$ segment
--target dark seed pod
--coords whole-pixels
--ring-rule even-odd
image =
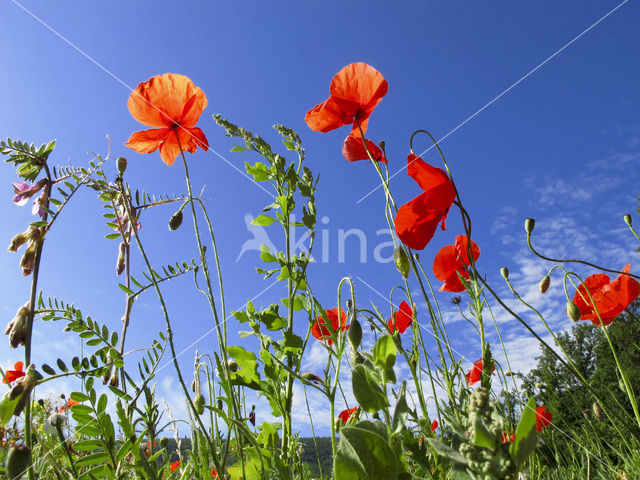
[[[6,471],[7,477],[11,480],[16,480],[22,477],[23,474],[27,471],[31,464],[31,449],[24,445],[19,446],[14,446],[9,449],[6,460]]]
[[[175,231],[178,227],[179,228],[183,220],[183,215],[182,210],[178,210],[178,211],[174,213],[171,217],[169,221],[169,228],[171,231]]]
[[[354,350],[358,349],[361,343],[362,337],[362,327],[360,323],[356,318],[349,324],[348,334],[348,338],[351,345]]]

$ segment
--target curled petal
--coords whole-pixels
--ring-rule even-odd
[[[319,131],[324,133],[353,123],[353,118],[357,109],[357,105],[353,105],[339,101],[332,97],[322,103],[317,105],[306,113],[305,120],[308,126],[315,131]]]
[[[438,226],[446,217],[448,211],[434,210],[429,208],[430,198],[428,193],[423,193],[407,203],[401,206],[397,213],[395,220],[395,229],[398,236],[403,243],[414,250],[423,250],[433,237]]]
[[[343,156],[349,161],[369,160],[370,158],[367,149],[368,149],[373,159],[384,163],[388,163],[382,151],[372,140],[364,139],[367,148],[364,146],[363,139],[352,134],[350,134],[345,140],[342,150]]]
[[[173,131],[169,128],[162,128],[160,129],[150,129],[133,133],[125,144],[128,147],[139,153],[151,153],[160,148],[167,138]]]
[[[394,313],[388,321],[388,327],[391,332],[397,331],[402,334],[412,325],[413,321],[413,310],[405,300],[399,305],[399,311]]]

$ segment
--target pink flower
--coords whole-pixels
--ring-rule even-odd
[[[46,185],[47,181],[45,178],[36,183],[32,185],[22,182],[16,182],[12,183],[13,188],[16,195],[13,199],[13,201],[16,205],[21,206],[27,203],[27,200],[38,192]]]

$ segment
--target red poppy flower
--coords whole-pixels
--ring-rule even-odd
[[[218,480],[218,474],[216,469],[212,468],[210,471],[211,477],[212,478],[215,480]]]
[[[431,427],[432,432],[433,432],[437,429],[439,425],[437,420],[433,420]]]
[[[66,405],[61,406],[59,409],[59,413],[63,413],[65,410],[69,409],[73,406],[80,403],[79,401],[74,400],[71,398],[69,398]]]
[[[546,407],[541,406],[536,409],[537,418],[536,421],[536,428],[538,432],[550,425],[552,421],[553,417],[550,412],[546,411]]]
[[[476,383],[482,379],[483,371],[483,359],[478,359],[473,366],[465,375],[468,385],[472,385]],[[492,369],[492,374],[495,370],[495,363]]]
[[[413,178],[425,192],[400,207],[395,218],[395,229],[401,241],[410,248],[417,250],[423,250],[432,238],[439,224],[444,231],[446,227],[445,220],[456,195],[454,185],[443,170],[432,166],[413,154],[409,154],[407,174]]]
[[[355,408],[343,410],[338,416],[339,419],[342,420],[343,424],[346,424],[350,418],[354,417],[357,413],[358,407],[353,407]]]
[[[338,319],[338,309],[336,308],[329,310],[324,310],[336,335],[340,331],[345,331],[348,329],[346,313],[342,309],[340,313],[340,322]],[[331,333],[325,324],[325,321],[322,315],[321,315],[316,318],[311,331],[312,335],[317,339],[323,341],[327,341],[329,345],[333,345],[333,342]]]
[[[501,438],[501,443],[509,443],[515,441],[515,437],[514,433],[505,431],[505,432],[502,433]]]
[[[391,332],[397,331],[402,334],[412,325],[413,321],[413,310],[405,300],[400,304],[399,311],[394,313],[388,321],[388,327]]]
[[[362,138],[351,133],[347,137],[343,145],[342,152],[345,159],[351,162],[362,160],[368,160],[370,159],[367,148],[373,159],[384,163],[388,163],[381,149],[372,141],[368,139],[364,139],[367,149],[365,149]]]
[[[249,420],[254,427],[255,425],[256,420],[255,415],[255,411],[251,411],[249,414]]]
[[[19,378],[25,376],[25,372],[23,371],[23,367],[24,363],[21,361],[17,361],[14,365],[15,370],[9,370],[5,371],[6,380],[3,378],[3,383],[7,384],[7,380],[10,383]]]
[[[333,77],[330,87],[330,97],[325,101],[307,112],[305,119],[309,127],[315,131],[327,132],[346,125],[353,125],[353,132],[357,137],[361,136],[358,126],[359,121],[363,134],[367,129],[369,116],[388,90],[388,84],[381,74],[373,67],[364,63],[353,63],[345,67]]]
[[[439,291],[460,292],[466,289],[458,276],[459,272],[464,278],[469,279],[467,268],[470,264],[468,253],[468,240],[466,235],[460,235],[456,237],[455,244],[446,246],[439,251],[434,260],[433,269],[435,277],[444,282]],[[472,253],[474,262],[477,260],[480,254],[480,250],[475,242],[471,240]]]
[[[170,166],[180,153],[180,145],[183,151],[194,153],[198,147],[208,151],[208,141],[201,129],[195,126],[203,110],[207,104],[207,98],[201,89],[195,86],[189,78],[180,74],[168,73],[154,77],[138,85],[129,98],[128,107],[133,117],[140,122],[154,128],[133,133],[125,145],[140,153],[151,153],[160,148],[161,159]]]
[[[640,283],[628,275],[630,271],[630,264],[628,264],[613,282],[607,274],[597,274],[587,277],[574,296],[573,301],[581,312],[580,320],[590,320],[596,325],[600,326],[600,320],[586,290],[585,285],[593,298],[595,305],[604,325],[608,325],[630,305],[640,294]]]
[[[181,461],[179,460],[176,461],[170,464],[170,471],[173,472],[181,465]]]

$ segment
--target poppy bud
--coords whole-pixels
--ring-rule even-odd
[[[7,477],[11,480],[16,480],[22,477],[23,474],[27,471],[31,464],[31,449],[24,445],[10,447],[8,452],[5,465]]]
[[[119,157],[117,160],[117,166],[118,172],[122,175],[126,171],[127,165],[127,159],[124,157]]]
[[[197,383],[195,378],[192,382],[191,386],[192,392],[194,392],[195,394],[197,387]]]
[[[500,272],[504,279],[507,280],[509,276],[509,271],[507,267],[502,267],[500,270]]]
[[[386,141],[381,140],[378,144],[381,150],[384,150],[386,145],[385,142]]]
[[[504,374],[506,377],[509,377],[513,376],[513,372],[509,370],[510,371],[505,371]]]
[[[545,294],[548,289],[550,285],[550,277],[551,276],[547,275],[539,282],[539,290],[541,294]]]
[[[196,411],[198,415],[202,415],[204,413],[205,401],[204,397],[201,393],[197,393],[194,399],[194,404]]]
[[[398,270],[405,279],[408,278],[410,271],[410,261],[405,249],[401,245],[394,250],[393,258],[396,266]]]
[[[306,372],[302,374],[302,377],[306,380],[311,382],[315,382],[321,384],[323,383],[323,380],[317,375],[311,372]]]
[[[348,338],[351,345],[354,350],[355,350],[360,346],[362,338],[362,328],[360,323],[356,318],[349,324],[348,334]]]
[[[234,372],[235,372],[238,370],[238,366],[237,362],[233,359],[228,359],[227,362],[228,367],[229,371]]]
[[[594,416],[596,419],[601,421],[603,417],[603,412],[601,407],[598,402],[594,402],[592,406],[592,412]]]
[[[577,305],[573,302],[568,300],[566,310],[569,317],[573,322],[580,320],[581,314],[581,313]]]
[[[529,234],[531,234],[533,232],[535,225],[535,219],[531,218],[527,218],[525,221],[525,231]]]
[[[167,437],[161,437],[160,442],[161,447],[166,448],[168,447],[169,441]]]
[[[351,362],[355,365],[357,365],[365,363],[365,359],[361,353],[357,351],[352,351],[351,356]]]
[[[119,253],[118,255],[116,268],[116,272],[118,276],[122,274],[125,268],[125,260],[126,246],[124,242],[121,242],[119,246]]]
[[[630,214],[625,214],[623,218],[626,224],[631,227],[632,225],[632,218]]]
[[[622,392],[626,394],[627,392],[627,390],[624,382],[621,378],[619,381],[619,387]]]
[[[169,228],[171,231],[175,231],[176,229],[180,227],[181,223],[182,223],[183,217],[182,209],[180,209],[172,215],[169,221]]]

